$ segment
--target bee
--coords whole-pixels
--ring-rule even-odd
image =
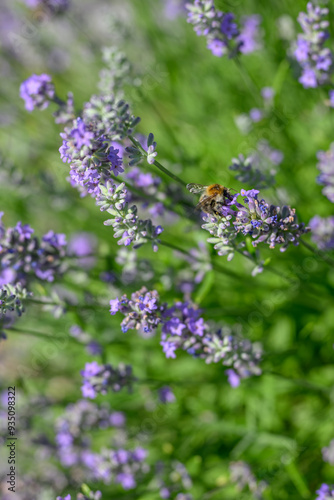
[[[221,216],[221,212],[219,210],[221,207],[226,205],[226,201],[234,199],[229,189],[219,184],[205,185],[191,183],[186,185],[186,187],[191,193],[196,194],[202,193],[196,208],[205,212],[211,215],[217,216]]]

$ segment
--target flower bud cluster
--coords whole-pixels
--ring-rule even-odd
[[[160,226],[154,226],[151,220],[140,220],[137,214],[137,207],[134,205],[130,207],[127,201],[127,191],[123,182],[117,186],[108,180],[105,186],[99,185],[100,193],[97,203],[100,207],[101,211],[106,211],[113,217],[104,222],[104,225],[113,226],[115,238],[120,238],[117,244],[128,246],[132,244],[136,249],[148,241],[152,242],[153,251],[157,251],[159,241],[158,237],[164,229]]]

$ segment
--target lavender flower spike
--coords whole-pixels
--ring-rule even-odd
[[[333,69],[333,55],[329,48],[324,47],[325,42],[329,37],[328,27],[329,23],[325,18],[328,14],[328,9],[313,5],[310,1],[307,5],[307,13],[301,12],[298,17],[298,21],[302,28],[303,33],[298,35],[298,37],[294,54],[302,69],[302,74],[298,81],[306,88],[314,88],[328,82],[331,73]]]
[[[100,193],[97,203],[100,207],[101,211],[107,211],[112,217],[103,223],[108,226],[113,226],[114,230],[114,237],[119,239],[118,244],[128,246],[133,244],[135,249],[148,241],[152,242],[153,251],[158,251],[159,238],[158,237],[163,231],[162,226],[154,226],[150,219],[144,221],[140,219],[137,214],[137,207],[134,205],[129,207],[127,201],[127,191],[124,184],[116,185],[109,181],[105,185],[99,185]]]
[[[318,495],[315,500],[330,500],[334,498],[334,486],[330,486],[324,483],[323,483],[319,489],[319,490],[316,491],[317,496]]]
[[[228,55],[228,57],[234,57],[239,53],[249,53],[261,47],[258,41],[258,27],[260,20],[259,16],[249,16],[243,20],[243,26],[240,31],[237,25],[234,14],[230,13],[223,13],[215,8],[213,0],[195,0],[191,3],[187,3],[186,7],[188,11],[188,22],[193,24],[195,32],[200,36],[205,36],[207,39],[207,46],[215,56],[220,57],[224,55]]]
[[[48,107],[50,102],[54,99],[55,95],[55,89],[50,76],[46,74],[37,75],[33,74],[26,80],[21,84],[20,89],[20,96],[25,102],[25,106],[28,111],[32,111],[36,108],[42,110]]]
[[[90,363],[86,363],[85,368],[81,373],[83,380],[82,391],[83,397],[94,399],[100,393],[104,395],[110,390],[114,392],[119,392],[122,388],[126,387],[131,390],[133,381],[136,380],[132,373],[132,368],[128,365],[126,366],[121,364],[116,368],[108,364],[100,365],[95,361]]]

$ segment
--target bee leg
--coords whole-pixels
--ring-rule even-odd
[[[217,217],[221,217],[222,215],[217,209],[218,204],[219,205],[223,205],[223,203],[222,202],[218,202],[214,200],[213,199],[210,205],[210,209],[211,208],[213,214]]]

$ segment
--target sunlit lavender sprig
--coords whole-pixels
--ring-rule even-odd
[[[334,497],[334,485],[328,485],[324,483],[323,483],[319,489],[319,490],[316,491],[317,496],[318,495],[315,500],[332,500]]]
[[[133,244],[134,248],[137,248],[149,241],[152,243],[152,247],[154,251],[158,250],[159,239],[158,237],[163,231],[162,226],[153,226],[151,219],[143,220],[139,219],[137,212],[137,207],[134,205],[129,207],[127,200],[127,192],[124,183],[117,185],[107,180],[106,186],[102,185],[99,186],[100,194],[97,199],[97,203],[100,207],[101,211],[105,211],[113,217],[105,221],[104,225],[113,226],[115,238],[120,238],[117,244],[128,246]]]
[[[312,241],[316,244],[319,249],[325,251],[334,249],[334,216],[325,217],[325,218],[316,215],[310,220],[309,225],[311,232]]]
[[[80,372],[83,378],[82,393],[83,397],[95,399],[98,394],[106,395],[109,391],[118,392],[125,388],[131,391],[133,382],[137,379],[133,376],[132,367],[129,365],[119,364],[118,368],[108,364],[99,365],[96,361],[92,362],[86,363],[85,368]]]
[[[301,12],[298,17],[298,21],[304,33],[298,35],[297,44],[294,54],[302,69],[302,74],[298,81],[306,88],[314,88],[328,82],[331,73],[333,69],[333,55],[330,49],[324,46],[325,42],[329,37],[328,27],[330,23],[326,19],[329,12],[327,8],[323,8],[310,2],[307,5],[307,13]]]
[[[6,228],[2,225],[0,216],[0,285],[20,282],[24,287],[32,277],[51,282],[54,281],[55,277],[62,274],[65,268],[64,259],[66,255],[66,239],[64,234],[57,234],[52,231],[50,231],[43,236],[41,240],[33,236],[34,230],[28,225],[24,225],[19,221],[15,227]]]
[[[260,48],[258,27],[260,22],[259,16],[250,16],[242,21],[242,29],[239,30],[234,14],[230,13],[223,13],[215,8],[213,0],[195,0],[191,3],[187,3],[186,7],[188,11],[188,22],[193,24],[195,32],[200,36],[205,36],[207,39],[207,48],[216,56],[220,57],[224,55],[228,55],[228,57],[234,57],[240,53],[249,53]]]
[[[8,284],[0,287],[0,320],[5,316],[8,311],[11,312],[15,311],[18,316],[21,316],[24,311],[25,311],[24,302],[27,297],[31,296],[31,293],[27,292],[27,290],[22,287],[20,283],[16,283],[18,284],[12,285]]]
[[[204,359],[207,364],[220,362],[224,365],[231,368],[227,373],[229,381],[233,387],[237,386],[242,378],[261,374],[259,363],[261,359],[261,347],[253,344],[249,341],[241,337],[239,327],[234,328],[227,325],[218,330],[209,327],[201,316],[202,311],[195,306],[188,302],[178,302],[171,307],[160,302],[160,297],[156,291],[149,292],[145,287],[131,295],[131,301],[125,295],[120,299],[116,298],[110,302],[111,307],[110,311],[112,315],[121,312],[125,317],[121,324],[123,332],[131,329],[142,330],[153,333],[160,324],[162,325],[160,343],[167,358],[175,358],[177,349],[183,350],[194,357]]]
[[[239,194],[236,194],[233,199],[227,202],[226,206],[222,207],[222,217],[217,218],[207,215],[202,218],[206,222],[202,227],[208,231],[214,236],[207,240],[215,245],[219,255],[227,255],[229,261],[233,257],[235,249],[238,248],[236,239],[238,235],[251,236],[254,247],[262,243],[268,244],[270,249],[274,249],[277,244],[282,252],[286,250],[290,244],[299,245],[299,238],[310,230],[304,223],[298,224],[294,209],[287,206],[279,207],[273,205],[269,205],[264,199],[258,199],[259,191],[254,189],[247,191],[242,188],[241,193],[243,197],[243,205],[237,201]]]
[[[328,151],[320,151],[316,154],[319,161],[317,166],[320,171],[317,181],[321,184],[325,186],[321,192],[334,204],[334,143],[332,143]]]

